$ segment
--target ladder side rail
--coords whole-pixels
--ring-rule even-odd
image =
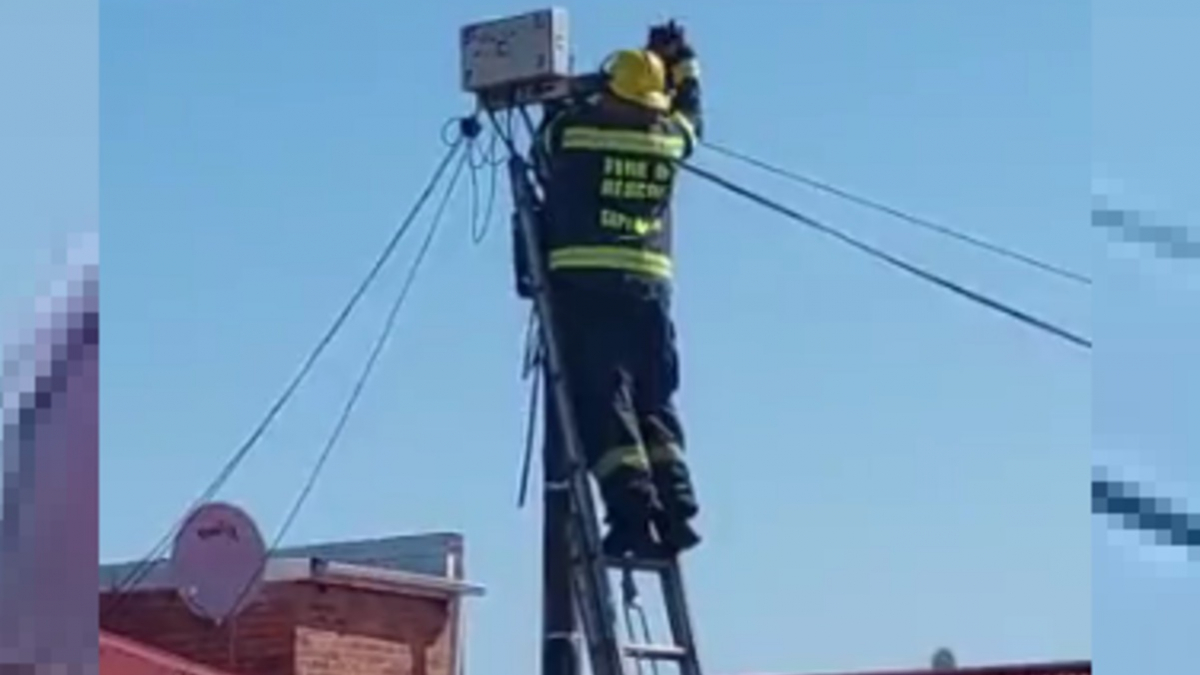
[[[680,675],[701,675],[697,647],[680,563],[677,559],[672,561],[659,572],[660,585],[663,592],[669,626],[675,644],[681,647],[689,654],[689,658],[680,664]]]
[[[533,198],[523,160],[514,157],[510,162],[511,177],[517,187],[514,188],[522,237],[528,253],[535,292],[534,303],[546,352],[549,393],[555,397],[554,408],[558,417],[558,427],[563,436],[562,450],[566,453],[574,489],[582,486],[583,490],[573,490],[577,509],[584,515],[596,516],[596,511],[590,499],[577,499],[588,493],[587,477],[576,426],[573,406],[569,396],[567,379],[562,366],[562,358],[553,317],[553,310],[548,293],[548,276],[543,265],[540,245],[530,208]],[[584,545],[591,552],[598,552],[600,541],[596,528],[586,528]]]
[[[587,639],[591,666],[595,675],[624,675],[624,666],[616,631],[617,619],[606,568],[600,555],[600,543],[595,506],[592,502],[586,467],[580,445],[555,326],[547,274],[531,205],[535,200],[525,160],[515,152],[509,161],[510,178],[522,241],[525,247],[534,289],[533,298],[545,349],[548,393],[555,397],[555,410],[569,469],[575,526],[570,528],[573,553],[573,576],[580,600],[579,609]]]

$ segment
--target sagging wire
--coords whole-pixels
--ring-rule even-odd
[[[306,481],[276,534],[261,562],[257,574],[249,578],[239,593],[235,606],[240,606],[247,600],[246,596],[253,587],[253,582],[265,569],[273,552],[277,551],[312,492],[339,441],[360,398],[395,328],[398,316],[408,297],[439,230],[445,212],[463,171],[469,165],[469,155],[464,152],[434,213],[430,226],[414,260],[409,269],[401,290],[391,306],[383,327],[378,336],[350,395],[346,402],[336,423]]]
[[[486,238],[493,216],[498,185],[499,166],[503,164],[505,158],[500,155],[498,139],[494,131],[489,129],[487,133],[488,141],[481,141],[479,137],[483,130],[477,116],[472,116],[448,121],[441,131],[442,142],[448,145],[461,138],[466,138],[470,187],[470,236],[473,244],[478,245]],[[481,212],[480,182],[479,171],[490,170],[488,205]]]
[[[1092,341],[1059,326],[926,270],[854,238],[828,225],[794,210],[711,172],[688,163],[680,163],[682,168],[718,186],[787,217],[874,258],[971,301],[979,305],[1056,337],[1075,346],[1091,350]]]
[[[1086,285],[1093,285],[1090,277],[1039,259],[1011,248],[989,242],[981,238],[848,191],[823,181],[789,170],[715,143],[704,141],[702,145],[712,151],[814,189],[827,193],[854,204],[892,217],[904,222],[961,242],[1067,280]]]
[[[1143,489],[1134,483],[1112,479],[1104,469],[1093,468],[1092,485],[1092,514],[1114,518],[1124,529],[1142,531],[1155,535],[1158,542],[1173,547],[1186,549],[1200,555],[1200,514],[1189,514],[1182,507],[1167,500],[1146,495]]]
[[[412,226],[466,140],[464,135],[448,143],[449,148],[408,213],[401,221],[372,267],[284,390],[249,436],[238,448],[211,483],[142,559],[134,565],[132,570],[116,584],[113,592],[115,599],[101,618],[105,619],[119,611],[129,590],[142,582],[169,548],[172,540],[194,509],[211,500],[221,489],[261,439],[267,430],[310,373],[317,361],[344,326],[349,317],[378,276]]]
[[[498,190],[500,169],[508,158],[502,152],[498,136],[492,131],[485,149],[477,142],[473,142],[470,147],[472,158],[470,175],[472,196],[471,201],[471,227],[472,243],[478,245],[486,238],[493,220]],[[479,194],[479,170],[486,170],[488,174],[488,194],[486,208],[481,216],[479,210],[480,199]],[[477,162],[474,157],[476,148],[480,148]]]
[[[486,130],[487,140],[483,141],[479,137],[483,130],[477,117],[472,116],[457,120],[450,120],[442,129],[441,136],[443,143],[449,145],[462,138],[466,139],[471,197],[470,202],[470,233],[472,244],[479,245],[485,240],[493,222],[499,184],[499,172],[506,160],[497,132],[493,129]],[[480,174],[483,170],[488,173],[488,193],[486,207],[481,209]]]

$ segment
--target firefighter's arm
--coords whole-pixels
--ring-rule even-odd
[[[672,66],[671,77],[674,86],[673,99],[673,112],[684,119],[693,129],[698,140],[703,134],[703,121],[701,91],[698,62],[694,55],[680,61]]]
[[[698,70],[695,59],[677,63],[675,76],[677,85],[673,95],[673,104],[672,115],[679,124],[687,130],[688,142],[685,157],[690,156],[700,142],[703,134],[703,121]]]
[[[695,51],[686,38],[683,28],[674,22],[651,28],[647,47],[661,57],[669,70],[668,74],[669,86],[673,104],[672,113],[683,122],[692,132],[693,140],[698,141],[703,133],[703,120],[699,62]]]

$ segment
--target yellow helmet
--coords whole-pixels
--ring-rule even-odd
[[[622,50],[614,53],[606,61],[605,71],[608,76],[608,88],[615,96],[648,108],[665,112],[671,108],[671,100],[666,92],[667,80],[666,66],[658,55],[648,50]]]

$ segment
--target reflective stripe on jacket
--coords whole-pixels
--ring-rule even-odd
[[[695,131],[684,116],[608,107],[593,101],[563,112],[545,126],[538,140],[545,165],[547,231],[545,237],[550,270],[556,274],[608,272],[620,277],[632,276],[653,282],[666,283],[672,275],[672,224],[671,205],[678,162],[691,154],[696,144]]]

